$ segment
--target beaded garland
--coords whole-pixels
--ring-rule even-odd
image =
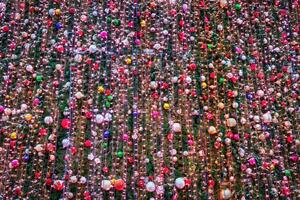
[[[0,2],[0,176],[0,196],[4,199],[170,199],[299,199],[300,195],[299,155],[300,151],[299,124],[299,69],[300,59],[299,32],[300,4],[298,0],[99,0],[8,0]]]

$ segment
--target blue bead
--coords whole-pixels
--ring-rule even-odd
[[[109,138],[110,136],[110,132],[107,130],[106,130],[103,135],[105,139],[106,138]]]
[[[28,162],[30,157],[28,156],[30,155],[26,154],[23,156],[23,160],[26,162]]]
[[[62,24],[58,22],[58,23],[55,24],[55,28],[58,30],[62,28]]]
[[[137,117],[138,116],[138,112],[136,111],[134,111],[133,114],[134,117]]]
[[[249,93],[247,95],[246,93],[246,97],[248,100],[252,100],[253,99],[253,95]]]

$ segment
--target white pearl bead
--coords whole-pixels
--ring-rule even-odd
[[[101,185],[102,189],[106,190],[106,191],[110,190],[110,189],[112,185],[111,186],[111,181],[109,180],[102,180]]]
[[[33,72],[33,66],[31,65],[27,65],[26,67],[26,71],[31,72]]]
[[[234,118],[230,118],[226,120],[226,123],[228,127],[235,127],[237,124],[236,120]]]
[[[173,132],[177,133],[181,132],[181,125],[178,123],[174,123],[172,126],[172,128]]]
[[[90,53],[95,53],[98,49],[96,45],[90,45],[89,50]]]
[[[185,185],[184,178],[180,177],[176,179],[175,182],[175,186],[179,189],[183,189]]]
[[[264,95],[264,91],[263,90],[259,90],[258,89],[257,94],[259,97],[263,97]]]
[[[44,118],[44,122],[48,125],[52,124],[53,122],[53,118],[50,116],[48,116]]]
[[[270,113],[271,112],[268,112],[262,115],[264,116],[261,118],[263,118],[263,122],[265,123],[269,123],[272,122],[272,117]]]
[[[154,192],[155,190],[155,186],[154,182],[150,181],[146,184],[146,190],[149,192]]]
[[[103,115],[99,114],[97,114],[95,118],[95,122],[98,124],[102,124],[104,120],[104,119]]]

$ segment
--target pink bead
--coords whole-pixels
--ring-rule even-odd
[[[188,140],[188,145],[191,146],[195,143],[194,142],[193,140]]]
[[[256,164],[256,160],[254,158],[250,158],[248,161],[251,166],[254,166]]]
[[[34,98],[33,105],[34,106],[35,106],[39,105],[40,101],[37,97],[35,100]]]
[[[20,164],[18,160],[13,160],[11,163],[11,164],[13,168],[17,168]]]
[[[139,46],[141,45],[141,40],[137,39],[136,38],[135,43],[138,47]]]
[[[298,161],[298,157],[295,153],[294,155],[292,155],[291,154],[290,159],[294,162]]]
[[[122,137],[124,141],[127,141],[129,137],[127,134],[123,134],[123,137]]]
[[[159,112],[155,111],[153,111],[152,114],[152,118],[157,118],[159,116]]]
[[[105,31],[103,31],[100,33],[100,37],[103,39],[107,39],[108,35],[109,34]]]
[[[233,137],[234,140],[237,141],[240,139],[239,135],[238,134],[234,134]]]

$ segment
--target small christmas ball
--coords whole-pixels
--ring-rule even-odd
[[[175,186],[179,189],[183,189],[185,186],[185,182],[183,177],[180,177],[176,179],[175,182]]]
[[[155,184],[153,183],[155,182],[149,181],[146,185],[146,190],[149,192],[154,192],[156,188]]]
[[[104,189],[106,191],[110,190],[112,186],[111,181],[109,180],[102,180],[101,185],[102,189]]]
[[[210,126],[208,129],[208,133],[212,135],[217,133],[217,131],[215,127],[214,126]]]
[[[235,127],[237,124],[236,120],[234,118],[230,118],[226,120],[226,123],[228,127]]]
[[[181,125],[178,123],[174,123],[172,126],[172,131],[176,133],[180,133],[182,128],[181,129]]]
[[[114,182],[114,188],[119,191],[123,190],[125,186],[125,184],[124,180],[120,179],[116,180]]]
[[[44,123],[48,125],[52,124],[53,122],[53,118],[50,116],[46,116],[44,119]]]

